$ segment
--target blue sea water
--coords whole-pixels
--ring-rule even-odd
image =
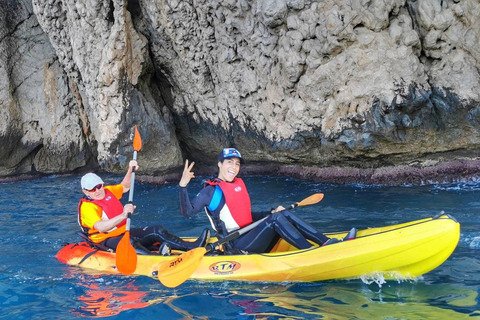
[[[461,224],[461,238],[458,246],[450,258],[438,268],[413,281],[389,281],[385,283],[380,279],[365,279],[330,281],[314,283],[258,283],[236,282],[203,283],[188,281],[174,289],[163,287],[155,278],[105,275],[65,265],[56,260],[55,255],[64,243],[78,242],[76,214],[78,200],[81,196],[79,176],[58,177],[52,176],[36,180],[0,184],[0,319],[70,319],[102,317],[113,319],[383,319],[465,319],[480,316],[479,298],[480,278],[480,182],[390,187],[355,185],[332,185],[281,177],[243,177],[250,191],[253,209],[262,210],[299,201],[314,193],[321,192],[326,196],[319,204],[295,209],[297,214],[319,229],[327,232],[399,223],[435,215],[442,210],[456,218]],[[132,219],[132,227],[159,223],[178,235],[199,235],[208,222],[203,213],[187,220],[180,215],[176,185],[157,186],[137,183],[135,187],[134,202],[138,207]],[[190,190],[192,197],[201,187],[203,178],[199,177],[191,182]],[[104,174],[103,179],[108,183],[118,183],[122,177]]]

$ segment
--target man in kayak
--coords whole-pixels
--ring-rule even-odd
[[[214,229],[219,237],[224,237],[230,233],[268,216],[266,220],[250,231],[231,241],[228,245],[233,249],[244,250],[257,253],[269,252],[277,242],[280,237],[284,239],[289,243],[299,249],[306,249],[314,247],[308,240],[312,241],[320,246],[353,239],[357,235],[354,227],[345,238],[340,240],[333,238],[329,238],[298,217],[281,206],[266,212],[252,212],[250,200],[246,187],[242,179],[237,177],[241,165],[244,161],[239,151],[233,148],[225,148],[217,157],[219,170],[218,177],[207,181],[204,188],[190,201],[186,186],[194,176],[192,170],[194,162],[190,164],[186,161],[182,177],[179,183],[180,202],[182,215],[190,218],[205,207],[208,216]]]
[[[84,234],[94,243],[115,250],[126,229],[126,221],[128,213],[133,213],[135,209],[134,205],[130,203],[123,206],[120,200],[123,194],[129,191],[133,169],[138,167],[137,160],[130,160],[128,171],[120,184],[105,186],[103,180],[97,175],[93,173],[87,173],[81,179],[81,185],[84,196],[79,202],[78,211],[78,222]],[[194,248],[205,245],[209,238],[209,228],[205,229],[197,240],[193,242],[184,241],[180,238],[170,233],[160,225],[155,225],[142,228],[131,228],[130,233],[135,245],[137,241],[141,246],[136,245],[139,250],[143,247],[152,250],[158,248],[158,244],[168,243],[169,247],[178,250],[187,251]]]

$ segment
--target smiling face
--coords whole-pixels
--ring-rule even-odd
[[[240,159],[238,158],[231,158],[223,160],[223,162],[218,162],[219,171],[218,178],[224,181],[228,182],[232,182],[235,177],[236,177],[240,170]]]

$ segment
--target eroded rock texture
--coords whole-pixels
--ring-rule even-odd
[[[184,157],[210,164],[223,146],[236,146],[252,162],[269,163],[282,172],[335,181],[349,175],[355,180],[386,182],[414,174],[417,182],[448,172],[448,176],[475,174],[480,138],[479,132],[480,3],[475,0],[354,0],[259,0],[195,1],[129,0],[49,0],[15,1],[1,2],[0,51],[0,176],[32,172],[69,172],[98,166],[105,171],[122,172],[131,155],[134,123],[138,125],[145,145],[140,156],[143,172],[154,176],[180,166]]]

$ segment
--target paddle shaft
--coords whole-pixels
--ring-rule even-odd
[[[134,186],[135,176],[135,167],[133,167],[132,170],[130,186],[129,192],[129,196],[128,203],[133,203]],[[133,213],[128,213],[126,224],[126,231],[130,231],[130,227],[131,221],[130,223],[131,214]],[[137,150],[134,150],[133,156],[133,160],[137,161]]]
[[[270,215],[267,215],[267,216],[257,221],[250,224],[249,225],[234,232],[229,234],[229,235],[214,243],[210,244],[206,246],[207,250],[208,251],[209,251],[213,250],[216,246],[221,245],[230,241],[250,231],[256,227],[261,223],[267,219]],[[279,212],[292,209],[298,206],[298,202],[289,206],[285,209],[280,211]]]
[[[133,155],[133,160],[136,161],[138,152],[141,150],[142,146],[142,140],[137,126],[135,125],[134,137],[133,142],[133,146],[134,150]],[[135,178],[135,173],[136,167],[132,167],[132,171],[130,179],[131,179],[130,183],[129,196],[128,203],[131,204],[133,203],[134,186]],[[126,226],[126,231],[128,235],[130,228],[130,222],[131,214],[133,213],[128,213],[127,217]]]

